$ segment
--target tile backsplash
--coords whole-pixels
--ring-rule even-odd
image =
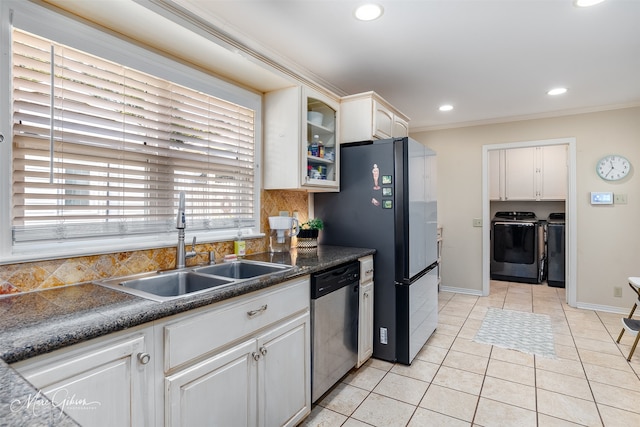
[[[154,249],[41,261],[4,265],[0,265],[0,294],[7,294],[31,291],[41,289],[157,270],[175,268],[176,247],[164,247]],[[297,212],[301,223],[307,220],[308,206],[308,193],[301,191],[286,191],[264,190],[261,194],[262,199],[261,220],[261,229],[267,237],[247,240],[247,254],[268,251],[268,237],[269,230],[268,217],[278,215],[280,211]],[[233,241],[205,243],[196,245],[197,256],[187,261],[187,265],[207,263],[209,251],[214,251],[218,260],[233,252]]]

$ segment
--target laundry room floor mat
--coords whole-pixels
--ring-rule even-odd
[[[500,309],[491,307],[487,312],[480,328],[473,340],[475,342],[493,345],[504,348],[517,350],[526,353],[549,358],[555,358],[554,339],[550,318],[548,315]]]

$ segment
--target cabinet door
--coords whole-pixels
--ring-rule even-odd
[[[540,154],[539,158],[540,166],[539,195],[539,200],[565,200],[567,195],[567,145],[558,145],[556,146],[547,146],[539,147]]]
[[[527,147],[523,148],[509,149],[505,151],[505,199],[510,201],[523,200],[535,200],[536,198],[535,147]]]
[[[504,200],[505,194],[504,160],[505,150],[492,150],[488,152],[489,189],[489,200]]]
[[[373,281],[368,282],[360,285],[359,317],[358,332],[358,360],[357,367],[359,367],[367,361],[372,356],[373,350],[373,306],[374,296]]]
[[[170,426],[257,426],[256,379],[257,351],[255,339],[251,339],[167,378],[165,382],[165,425]]]
[[[309,311],[263,334],[258,339],[258,351],[260,355],[258,382],[259,425],[264,427],[275,426],[296,426],[311,410],[310,359],[310,324]]]
[[[338,187],[338,166],[339,150],[337,128],[338,130],[338,105],[320,94],[305,87],[303,93],[304,116],[303,127],[306,131],[302,137],[303,151],[306,155],[301,169],[303,186],[320,187]]]
[[[395,137],[406,137],[409,135],[408,122],[397,116],[394,116],[393,125],[393,131],[392,136]]]
[[[146,351],[145,335],[137,334],[132,337],[98,346],[91,346],[82,352],[68,351],[59,357],[55,354],[48,358],[39,359],[32,369],[28,364],[16,368],[30,382],[82,426],[153,426],[154,403],[153,398],[153,371],[150,366],[151,359],[142,358]]]
[[[394,116],[393,112],[380,103],[374,100],[373,105],[373,134],[375,138],[384,139],[391,138],[393,135],[394,125],[393,127],[394,120]]]

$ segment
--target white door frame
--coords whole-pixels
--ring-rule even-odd
[[[576,138],[560,138],[556,139],[518,142],[484,145],[482,153],[483,157],[482,170],[483,235],[482,240],[482,273],[483,277],[482,296],[488,296],[490,292],[490,229],[491,223],[490,212],[488,155],[490,150],[529,147],[533,147],[549,145],[568,145],[567,184],[568,193],[565,203],[566,225],[565,229],[566,237],[565,257],[566,273],[566,301],[571,307],[576,307],[577,250],[576,191]]]

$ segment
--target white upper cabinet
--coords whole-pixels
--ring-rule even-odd
[[[302,86],[297,86],[266,93],[265,101],[264,176],[264,189],[304,189],[310,191],[338,191],[339,187],[339,102],[310,88]]]
[[[489,151],[488,165],[489,169],[489,194],[490,200],[514,201],[557,201],[566,199],[567,191],[567,145],[552,145],[550,146],[530,147]]]
[[[408,125],[409,119],[403,114],[374,92],[367,92],[343,97],[341,101],[341,142],[351,142],[408,136]]]

